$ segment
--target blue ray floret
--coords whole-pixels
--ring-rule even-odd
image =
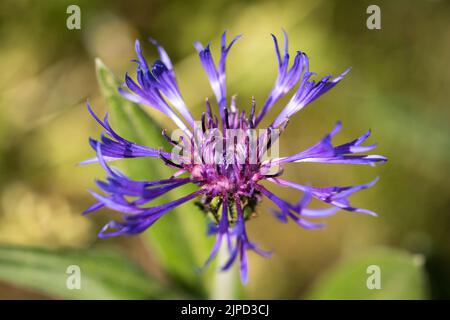
[[[260,111],[256,112],[254,98],[249,113],[238,109],[235,97],[228,98],[226,84],[226,61],[231,49],[240,36],[227,43],[226,32],[222,34],[220,59],[216,65],[211,53],[211,45],[195,44],[202,65],[208,78],[218,106],[218,117],[214,114],[210,102],[206,99],[206,109],[199,122],[195,121],[180,91],[170,58],[161,45],[151,38],[159,54],[159,59],[150,64],[146,61],[139,40],[134,44],[137,56],[136,78],[125,75],[124,87],[119,88],[119,92],[127,99],[158,110],[172,120],[182,133],[177,139],[173,139],[163,130],[163,135],[177,152],[156,149],[138,144],[123,138],[111,128],[107,116],[102,120],[96,115],[88,103],[88,110],[104,130],[99,140],[90,139],[89,143],[96,153],[95,157],[82,163],[99,162],[107,174],[106,179],[95,181],[102,193],[90,191],[96,201],[85,213],[105,207],[122,213],[121,221],[111,221],[103,227],[99,234],[102,238],[127,234],[131,235],[143,232],[174,208],[194,199],[210,218],[209,234],[217,237],[205,266],[210,264],[222,246],[228,250],[229,257],[221,270],[228,270],[238,259],[243,283],[248,280],[248,265],[247,252],[251,250],[263,256],[271,255],[249,239],[245,224],[253,218],[257,206],[265,197],[277,207],[272,212],[277,219],[284,223],[291,221],[307,229],[324,228],[324,223],[317,223],[314,219],[327,217],[343,210],[377,216],[373,211],[352,206],[348,198],[354,193],[373,186],[379,178],[368,183],[354,186],[313,187],[282,179],[283,167],[291,163],[311,162],[330,164],[364,164],[373,165],[387,161],[384,156],[363,154],[375,148],[377,144],[363,145],[371,131],[349,142],[338,145],[333,144],[332,139],[343,127],[339,121],[332,131],[311,147],[290,156],[268,157],[268,153],[284,131],[291,117],[339,83],[350,69],[336,77],[326,76],[317,81],[311,78],[316,75],[310,71],[308,55],[298,50],[290,67],[287,35],[284,31],[284,47],[281,53],[277,38],[272,34],[278,65],[278,74],[274,85]],[[152,157],[161,159],[164,164],[174,168],[174,174],[166,179],[154,181],[134,180],[109,165],[110,161],[138,157]],[[154,200],[177,188],[189,184],[195,185],[197,190],[172,201],[155,205]],[[300,191],[303,195],[297,203],[291,203],[281,198],[269,189],[270,184],[276,187],[285,187]],[[292,96],[267,128],[260,128],[260,124],[268,113],[273,113],[274,105],[292,91]],[[324,204],[324,208],[310,208],[313,198]],[[260,129],[257,135],[251,134],[256,129]],[[235,131],[247,133],[236,136]],[[271,183],[263,186],[264,181]]]

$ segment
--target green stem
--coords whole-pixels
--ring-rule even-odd
[[[220,267],[224,265],[227,261],[229,257],[227,245],[224,240],[221,246],[217,255],[217,259],[216,272],[213,287],[211,291],[211,300],[231,300],[236,299],[237,289],[237,285],[239,282],[239,276],[236,264],[232,266],[229,270],[225,271],[221,271]]]

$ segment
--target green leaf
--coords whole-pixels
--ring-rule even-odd
[[[58,298],[81,299],[136,299],[171,298],[175,297],[172,290],[170,296],[168,290],[119,253],[111,251],[91,249],[81,250],[72,249],[56,250],[14,246],[0,246],[0,280],[13,284],[43,292]],[[73,276],[73,271],[68,272],[68,267],[74,265],[80,267],[80,289],[68,289],[66,284],[69,277]]]
[[[313,299],[427,299],[427,281],[423,266],[423,257],[419,255],[413,255],[401,250],[383,248],[379,248],[372,251],[350,257],[342,261],[325,273],[313,289],[308,298]],[[375,277],[379,276],[380,282],[380,289],[374,288],[376,282]]]
[[[205,283],[209,282],[207,278],[209,273],[200,273],[195,269],[202,264],[207,257],[212,241],[206,237],[206,218],[194,204],[190,202],[183,205],[168,213],[149,230],[144,233],[144,237],[149,240],[151,248],[166,271],[182,285],[204,296]],[[150,116],[143,107],[123,98],[118,92],[119,83],[111,72],[100,60],[96,59],[97,78],[103,94],[107,101],[112,125],[115,130],[129,140],[156,148],[163,147],[167,150],[171,150],[162,135],[162,128]],[[146,179],[150,180],[165,179],[171,176],[175,172],[163,164],[160,159],[144,159],[136,159],[124,160],[127,172],[132,178],[140,180]],[[196,187],[192,185],[183,187],[172,191],[166,196],[161,197],[162,202],[167,202],[183,196],[195,191]]]

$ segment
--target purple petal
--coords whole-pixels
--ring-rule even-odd
[[[342,126],[340,122],[338,122],[333,130],[320,141],[316,144],[306,150],[291,156],[279,159],[276,163],[299,162],[337,163],[342,164],[368,164],[373,165],[378,162],[383,162],[387,161],[387,158],[379,155],[352,155],[355,153],[364,152],[373,149],[376,145],[364,146],[360,146],[367,138],[370,134],[370,131],[358,138],[350,142],[334,147],[331,141],[332,137],[338,132],[339,132]]]
[[[277,38],[272,34],[279,68],[278,69],[278,75],[273,88],[270,93],[255,122],[257,125],[277,101],[285,95],[298,83],[302,76],[302,74],[307,75],[309,71],[309,61],[306,54],[298,51],[295,57],[292,67],[288,70],[289,61],[288,44],[288,38],[286,33],[283,29],[284,40],[285,38],[284,55],[282,59],[278,44]]]
[[[91,146],[95,151],[99,145],[105,158],[104,160],[108,161],[125,158],[148,157],[159,157],[161,153],[167,157],[170,157],[170,153],[158,151],[159,150],[136,144],[123,138],[110,127],[107,117],[102,122],[93,111],[88,101],[87,106],[88,110],[95,120],[105,129],[107,134],[116,140],[109,139],[103,135],[101,141],[97,141],[91,138],[89,140]],[[89,159],[85,161],[81,162],[81,164],[93,163],[99,160],[98,158]]]
[[[294,95],[282,111],[278,116],[271,126],[274,127],[278,127],[287,120],[304,107],[315,100],[322,95],[332,88],[341,81],[344,76],[349,72],[350,68],[349,68],[337,77],[333,79],[329,76],[322,78],[319,82],[309,81],[308,80],[312,73],[306,72],[303,76],[302,82]]]
[[[289,187],[298,190],[305,192],[310,189],[313,197],[317,199],[330,204],[341,209],[348,211],[367,214],[374,216],[378,215],[374,212],[369,210],[358,208],[353,207],[349,204],[348,197],[355,192],[368,188],[374,185],[378,180],[377,178],[365,184],[355,186],[343,187],[312,188],[289,181],[277,178],[269,178],[267,180],[281,186]]]
[[[232,40],[228,46],[226,43],[226,32],[223,32],[221,39],[221,57],[219,61],[218,68],[216,68],[211,52],[209,43],[205,48],[198,41],[194,45],[199,53],[200,60],[207,75],[219,106],[219,110],[222,120],[226,119],[225,118],[225,109],[227,105],[226,92],[226,74],[225,69],[227,56],[233,44],[242,36],[238,35]]]

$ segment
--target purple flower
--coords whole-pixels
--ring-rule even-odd
[[[353,186],[312,187],[281,179],[284,165],[294,162],[308,162],[373,165],[387,160],[384,156],[360,154],[374,149],[376,145],[363,145],[371,131],[345,144],[333,145],[332,139],[342,127],[340,122],[321,140],[309,148],[293,155],[280,157],[270,154],[291,117],[340,82],[349,69],[336,78],[328,76],[318,81],[310,80],[314,73],[310,72],[307,54],[298,51],[290,68],[289,65],[288,40],[284,32],[285,44],[282,54],[279,48],[277,38],[273,36],[278,63],[278,75],[269,96],[257,115],[253,99],[249,114],[237,108],[235,96],[228,100],[226,89],[226,60],[232,46],[241,36],[236,37],[227,45],[225,32],[221,39],[221,55],[218,65],[214,62],[209,45],[203,47],[199,42],[195,45],[217,101],[219,118],[213,113],[208,99],[200,122],[195,121],[182,97],[170,59],[164,49],[152,39],[161,57],[150,66],[142,54],[140,43],[136,41],[137,64],[136,81],[126,74],[125,81],[127,89],[119,88],[120,93],[127,99],[159,110],[172,120],[179,129],[178,138],[170,138],[164,130],[163,135],[173,147],[172,151],[162,151],[126,140],[116,133],[109,124],[107,115],[103,121],[96,116],[88,104],[88,108],[94,119],[105,129],[99,141],[90,138],[90,143],[97,156],[82,163],[99,162],[107,174],[107,180],[96,182],[103,194],[91,193],[99,201],[89,208],[86,213],[105,207],[123,213],[122,221],[110,221],[99,233],[100,238],[127,234],[137,234],[147,229],[172,209],[195,198],[199,206],[210,216],[209,235],[215,235],[216,240],[205,266],[213,260],[223,243],[229,249],[229,260],[221,267],[224,271],[239,259],[242,281],[246,283],[248,270],[247,251],[251,250],[265,256],[271,254],[258,248],[249,238],[246,229],[246,222],[253,218],[257,204],[265,197],[271,201],[277,209],[272,211],[276,218],[283,222],[291,220],[307,229],[321,228],[325,225],[311,220],[328,216],[341,209],[353,212],[377,215],[371,211],[351,206],[348,198],[354,192],[371,187],[377,179],[366,184]],[[108,161],[138,157],[156,157],[175,170],[174,174],[166,179],[155,181],[135,181],[108,165]],[[151,201],[185,184],[193,184],[198,187],[196,191],[176,200],[160,205],[153,205]],[[289,203],[262,185],[262,181],[267,181],[278,187],[286,187],[301,191],[303,195],[297,203]],[[267,128],[257,128],[260,122],[276,103],[292,90],[296,91]],[[327,207],[317,209],[307,208],[313,198],[323,202]]]

